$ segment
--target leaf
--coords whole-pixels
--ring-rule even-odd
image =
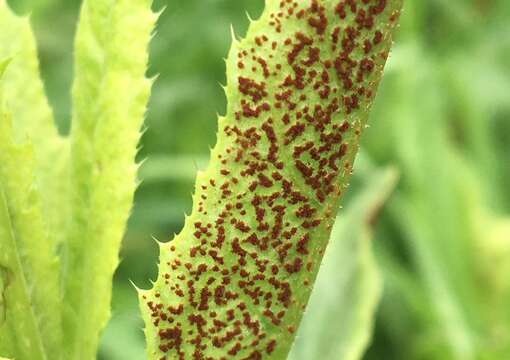
[[[9,116],[2,112],[0,116],[0,297],[0,354],[21,359],[59,359],[61,344],[61,326],[59,312],[54,310],[61,308],[58,277],[58,261],[53,250],[53,243],[48,236],[48,230],[43,220],[41,200],[34,182],[34,163],[32,146],[28,144],[16,144],[13,139],[12,129]]]
[[[36,44],[27,18],[19,18],[12,13],[4,1],[0,1],[0,58],[10,58],[1,67],[3,87],[8,89],[1,95],[15,121],[12,125],[6,114],[1,114],[1,162],[4,220],[2,227],[0,265],[3,279],[0,312],[0,353],[22,358],[48,358],[49,353],[54,360],[60,357],[62,335],[60,314],[56,310],[60,308],[59,267],[55,252],[59,240],[58,231],[62,229],[66,216],[66,211],[59,212],[65,205],[65,182],[63,175],[65,170],[66,142],[57,132],[39,75]],[[30,138],[30,144],[15,145],[25,141]]]
[[[508,353],[508,332],[502,329],[508,328],[508,301],[492,286],[508,276],[508,271],[500,264],[505,262],[505,251],[501,248],[495,251],[501,256],[497,264],[496,259],[484,259],[486,250],[492,246],[490,223],[480,222],[481,213],[472,211],[481,207],[493,206],[503,199],[497,187],[497,169],[491,163],[505,164],[504,158],[497,159],[494,149],[495,141],[492,114],[475,102],[481,99],[471,96],[473,89],[482,89],[472,82],[468,65],[455,63],[455,59],[464,59],[469,47],[459,47],[463,52],[449,54],[446,62],[427,55],[430,49],[413,39],[402,49],[400,62],[384,87],[382,103],[391,105],[382,107],[373,132],[374,138],[383,130],[387,136],[372,140],[384,143],[384,147],[374,148],[371,155],[380,159],[397,159],[403,175],[402,185],[389,208],[388,234],[382,238],[382,247],[391,255],[387,264],[380,262],[389,276],[385,278],[386,287],[385,300],[381,309],[381,336],[378,342],[381,346],[378,350],[395,354],[404,353],[407,359],[501,359]],[[479,271],[482,264],[494,270],[480,277]],[[444,83],[455,83],[460,90],[453,94],[451,88],[445,88]],[[469,108],[459,103],[463,96],[471,99]],[[398,279],[393,269],[398,269],[401,275]],[[493,193],[499,201],[492,201]],[[474,225],[481,226],[474,232]]]
[[[326,247],[339,204],[340,195],[346,190],[359,143],[390,47],[401,5],[399,0],[374,3],[358,2],[357,9],[335,0],[300,0],[292,2],[268,1],[260,19],[251,23],[246,39],[235,40],[227,61],[227,115],[219,119],[217,143],[206,171],[198,172],[191,216],[187,216],[183,231],[172,241],[161,245],[159,275],[152,290],[140,292],[150,359],[226,358],[233,359],[283,359],[287,357]],[[359,27],[357,21],[366,24]]]
[[[24,141],[28,138],[32,142],[34,161],[34,174],[41,199],[46,221],[52,233],[50,239],[55,247],[62,242],[65,232],[60,231],[65,226],[68,215],[67,206],[67,165],[69,152],[67,139],[59,135],[55,126],[52,111],[49,106],[44,91],[44,87],[39,75],[39,68],[36,43],[27,17],[19,17],[13,14],[4,0],[0,0],[0,59],[11,58],[10,64],[5,73],[3,80],[4,86],[7,90],[4,93],[4,99],[14,120],[13,125],[13,136],[16,141]]]
[[[327,250],[306,311],[288,360],[312,359],[351,360],[361,359],[371,335],[374,315],[382,290],[382,281],[372,251],[372,229],[374,218],[394,188],[397,177],[393,169],[370,173],[370,181],[363,192],[356,197],[342,214],[338,216],[331,235],[330,245]]]
[[[73,120],[71,132],[71,206],[69,231],[65,247],[66,271],[64,281],[64,330],[66,334],[65,353],[67,359],[95,359],[99,333],[109,318],[112,277],[118,263],[118,251],[132,203],[137,167],[134,162],[138,140],[152,81],[144,77],[148,60],[147,47],[157,15],[151,13],[149,0],[85,0],[82,7],[75,45],[75,80],[73,88]]]

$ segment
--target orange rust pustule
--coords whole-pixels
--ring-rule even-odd
[[[267,32],[246,40],[239,46],[235,63],[237,102],[228,105],[232,115],[219,130],[223,145],[216,148],[215,173],[199,180],[192,218],[193,228],[185,244],[193,244],[186,249],[171,245],[166,265],[169,270],[160,276],[164,290],[173,294],[170,299],[162,300],[158,294],[144,297],[154,326],[159,329],[158,341],[161,359],[225,360],[230,359],[252,360],[270,358],[281,346],[275,327],[286,333],[294,333],[306,299],[300,299],[295,295],[314,278],[326,243],[314,240],[318,231],[329,232],[341,191],[339,180],[348,178],[357,144],[350,143],[359,137],[362,124],[354,115],[370,104],[389,50],[390,22],[396,22],[398,11],[386,12],[388,0],[295,1],[279,1],[279,9],[267,16]],[[299,23],[301,31],[288,31],[285,25],[291,21]]]

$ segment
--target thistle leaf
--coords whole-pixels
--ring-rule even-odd
[[[375,216],[393,190],[397,179],[396,172],[392,169],[376,171],[370,174],[370,181],[365,190],[352,201],[346,211],[338,217],[331,234],[331,239],[320,270],[305,314],[288,360],[314,359],[335,360],[354,360],[361,359],[371,336],[375,312],[382,290],[382,280],[377,268],[372,250],[372,224]]]
[[[95,359],[99,333],[109,318],[112,277],[118,263],[118,251],[131,207],[135,185],[137,167],[134,162],[138,140],[152,81],[144,77],[148,60],[147,47],[156,18],[155,14],[150,11],[150,0],[87,0],[83,2],[75,45],[75,82],[73,88],[73,120],[71,132],[71,222],[66,244],[65,259],[66,268],[64,283],[64,329],[67,337],[65,352],[67,359]]]
[[[41,199],[35,181],[35,162],[33,156],[33,147],[29,144],[15,144],[10,117],[2,111],[0,117],[0,354],[15,358],[40,360],[60,358],[62,332],[59,313],[55,310],[61,306],[58,277],[59,273],[58,263],[46,224],[43,220]]]
[[[12,13],[4,0],[0,0],[0,58],[11,58],[9,66],[5,73],[3,80],[5,91],[3,96],[13,119],[13,135],[15,141],[23,141],[28,138],[33,145],[34,173],[42,203],[43,211],[51,233],[50,240],[55,248],[62,241],[65,233],[61,231],[65,226],[68,213],[66,207],[67,203],[67,182],[68,140],[59,135],[55,126],[53,114],[45,96],[43,84],[40,78],[36,44],[28,18],[24,17],[19,17]]]
[[[55,253],[67,215],[65,210],[66,182],[64,176],[68,143],[58,134],[53,121],[53,115],[45,97],[43,85],[39,75],[36,45],[28,19],[15,16],[4,1],[0,1],[0,58],[10,58],[1,65],[2,84],[7,90],[2,93],[2,102],[9,108],[9,115],[1,112],[0,157],[3,220],[0,241],[0,354],[18,358],[43,359],[59,359],[62,341],[61,317],[59,311],[61,298],[59,286],[59,264]],[[11,125],[11,115],[14,121]]]
[[[159,275],[152,290],[140,292],[150,359],[241,359],[286,359],[307,302],[338,210],[340,196],[346,189],[361,135],[390,49],[392,36],[401,8],[401,0],[340,1],[336,0],[299,0],[295,1],[267,1],[262,17],[251,24],[246,39],[234,42],[227,61],[227,115],[219,119],[218,138],[207,169],[198,174],[192,212],[179,235],[169,243],[161,245]]]

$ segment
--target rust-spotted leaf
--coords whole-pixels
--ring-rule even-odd
[[[161,245],[160,272],[152,290],[139,292],[146,326],[149,357],[153,359],[284,359],[287,355],[309,297],[339,205],[340,196],[346,189],[362,131],[388,56],[401,5],[401,0],[268,0],[261,18],[251,24],[245,39],[234,42],[227,61],[227,115],[219,119],[217,145],[213,148],[208,169],[198,174],[192,212],[179,235],[169,243]]]

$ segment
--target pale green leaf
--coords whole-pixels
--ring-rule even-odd
[[[330,245],[327,250],[306,311],[297,335],[296,341],[289,356],[289,360],[323,359],[328,360],[354,360],[361,359],[371,335],[375,313],[382,289],[382,281],[372,251],[372,229],[374,218],[394,188],[397,177],[395,171],[391,170],[372,172],[365,190],[352,201],[346,210],[341,212],[337,219],[331,235]]]
[[[65,225],[68,215],[67,206],[67,180],[68,142],[65,138],[59,135],[54,123],[52,111],[49,106],[44,91],[43,84],[39,76],[39,66],[36,43],[27,17],[19,17],[13,14],[4,0],[0,0],[0,58],[12,58],[4,76],[4,100],[12,116],[14,137],[16,141],[23,141],[29,137],[34,149],[34,170],[37,186],[40,190],[40,194],[45,218],[52,233],[50,240],[56,245],[62,241],[64,234],[61,230]]]
[[[54,253],[53,242],[48,238],[49,232],[43,220],[41,200],[35,182],[33,152],[32,146],[28,144],[19,145],[14,142],[10,118],[4,112],[0,116],[0,297],[0,354],[21,359],[47,360],[60,358],[61,342],[61,326],[59,312],[54,310],[61,308],[58,275],[58,261]]]
[[[130,210],[136,183],[137,167],[134,162],[138,140],[152,81],[144,77],[148,60],[147,47],[156,18],[150,9],[151,2],[147,0],[85,0],[82,6],[75,46],[75,80],[73,88],[73,120],[71,132],[71,198],[70,225],[65,249],[64,310],[64,329],[67,337],[65,352],[68,359],[95,359],[99,333],[109,318],[112,277],[118,263],[118,251]]]
[[[4,215],[3,234],[0,240],[0,256],[4,256],[0,263],[3,280],[2,301],[0,318],[4,323],[0,330],[0,353],[19,358],[50,358],[59,359],[62,341],[61,316],[56,309],[60,309],[59,268],[56,250],[65,221],[65,163],[67,151],[66,141],[59,135],[53,122],[53,116],[46,99],[42,82],[39,77],[37,50],[28,19],[15,16],[4,1],[0,1],[0,58],[9,58],[9,67],[5,61],[2,66],[2,104],[6,105],[13,120],[12,125],[6,114],[1,114],[1,163]],[[24,142],[30,139],[30,145],[15,145]]]
[[[326,247],[339,205],[340,196],[346,190],[361,135],[366,126],[368,115],[390,48],[402,2],[398,0],[383,1],[380,6],[358,2],[359,12],[369,16],[361,27],[352,7],[334,0],[298,0],[293,2],[267,1],[260,19],[252,22],[245,39],[235,40],[227,60],[227,114],[219,119],[217,142],[206,170],[198,173],[192,211],[179,235],[169,243],[161,245],[159,276],[152,290],[140,292],[150,359],[226,358],[231,359],[285,359],[291,347]]]

